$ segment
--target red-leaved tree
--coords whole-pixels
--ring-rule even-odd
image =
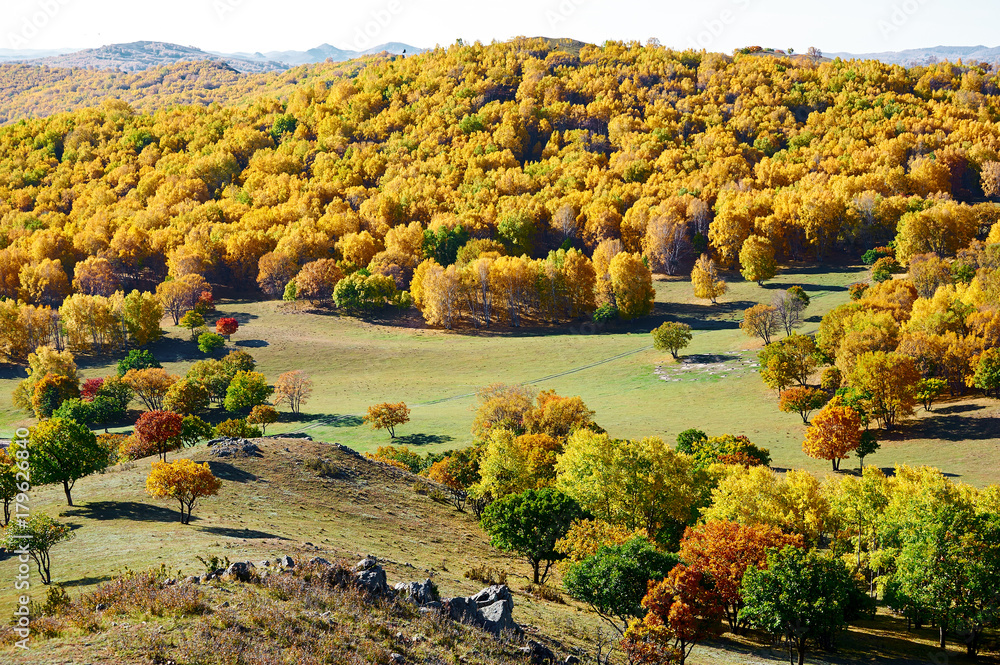
[[[104,382],[104,378],[95,378],[91,379],[87,379],[81,387],[80,391],[81,397],[84,401],[91,402],[103,386]]]
[[[622,645],[631,663],[646,665],[683,665],[690,652],[697,643],[720,634],[722,610],[717,596],[707,576],[682,564],[678,564],[671,570],[666,579],[651,585],[641,604],[648,611],[643,621],[633,623],[625,634]]]
[[[231,335],[236,333],[239,327],[239,323],[235,318],[229,317],[224,317],[217,320],[216,325],[216,332],[219,334],[224,336],[228,341]]]
[[[181,440],[183,417],[179,414],[169,411],[155,410],[143,413],[135,424],[135,434],[142,442],[155,447],[161,459],[165,462],[167,452],[180,446]]]
[[[708,574],[711,578],[732,631],[738,633],[744,627],[737,614],[744,603],[740,591],[744,575],[749,568],[765,568],[768,550],[789,545],[803,547],[802,535],[787,534],[775,527],[760,525],[743,525],[738,523],[718,520],[710,520],[703,524],[687,528],[681,541],[680,556],[692,568]]]

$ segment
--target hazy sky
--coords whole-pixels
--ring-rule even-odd
[[[93,47],[110,43],[149,40],[166,41],[217,51],[303,50],[324,43],[359,50],[391,40],[425,47],[450,44],[456,40],[504,40],[516,35],[569,37],[596,43],[609,39],[658,39],[665,45],[725,51],[752,44],[802,51],[813,45],[825,51],[869,52],[939,45],[998,45],[996,27],[1000,21],[1000,3],[995,0],[839,0],[830,3],[813,0],[616,0],[508,0],[504,2],[478,2],[471,0],[109,0],[4,0],[0,23],[0,48],[30,48]]]

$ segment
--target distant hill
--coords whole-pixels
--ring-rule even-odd
[[[216,54],[223,57],[236,57],[256,61],[272,61],[290,65],[310,64],[328,61],[339,62],[367,55],[371,55],[384,52],[394,55],[423,53],[426,49],[399,42],[381,44],[363,51],[357,51],[338,48],[326,43],[305,51],[292,50],[249,53],[239,52],[231,54],[220,53]]]
[[[60,55],[73,52],[78,49],[69,48],[41,50],[43,49],[12,49],[0,48],[0,62],[22,61]]]
[[[242,73],[255,73],[287,70],[287,65],[263,58],[259,59],[248,59],[233,55],[223,55],[210,53],[197,48],[161,42],[147,41],[138,41],[129,43],[107,45],[97,48],[27,60],[28,64],[46,65],[52,67],[73,68],[114,69],[128,72],[132,72],[184,62],[208,60],[221,62]]]
[[[957,62],[960,58],[964,63],[977,62],[985,62],[991,64],[1000,63],[1000,47],[988,47],[980,45],[978,46],[940,46],[925,48],[873,53],[854,54],[841,52],[823,54],[830,58],[840,57],[846,59],[873,59],[889,64],[896,64],[904,66],[924,65],[944,61]]]

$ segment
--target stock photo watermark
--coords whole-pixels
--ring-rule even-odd
[[[25,47],[47,27],[58,15],[65,6],[69,4],[71,0],[37,0],[34,8],[15,22],[15,29],[7,33],[7,41],[10,48],[17,49]]]
[[[746,11],[751,4],[751,0],[731,0],[732,8],[727,7],[718,12],[714,17],[704,20],[700,30],[694,35],[688,38],[689,45],[696,50],[701,49],[708,49],[717,39],[723,35],[727,28],[737,22],[741,13]]]
[[[877,26],[883,38],[888,38],[901,29],[917,14],[922,7],[928,4],[931,0],[904,0],[903,2],[892,5],[890,12],[887,16],[877,21]]]
[[[15,643],[16,648],[29,649],[30,626],[31,622],[30,609],[31,566],[30,534],[12,534],[12,538],[19,540],[19,547],[15,547],[10,553],[17,556],[18,565],[13,588],[22,593],[16,600],[12,623],[14,632],[19,639]],[[29,463],[30,451],[26,444],[29,434],[27,429],[22,428],[17,430],[11,444],[18,444],[14,456],[17,469],[16,480],[18,493],[15,498],[13,519],[21,527],[26,526],[30,515],[29,497],[30,485]]]
[[[400,0],[390,0],[384,6],[370,12],[370,16],[363,24],[355,27],[353,45],[355,50],[362,51],[373,45],[378,37],[403,11],[403,6]]]
[[[545,16],[548,21],[550,28],[556,28],[571,19],[581,6],[585,4],[587,0],[562,0],[554,7],[546,10]]]

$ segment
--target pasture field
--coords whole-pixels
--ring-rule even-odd
[[[738,326],[744,308],[770,300],[776,290],[800,284],[812,298],[801,333],[815,332],[822,314],[848,300],[847,286],[868,276],[859,266],[825,267],[791,266],[762,288],[736,276],[717,305],[694,298],[688,278],[657,276],[655,314],[628,324],[600,325],[581,323],[541,328],[444,331],[424,328],[417,313],[384,321],[364,320],[311,310],[299,303],[234,301],[220,304],[220,311],[242,321],[231,345],[251,352],[270,381],[289,369],[305,369],[316,385],[301,417],[274,424],[267,433],[305,431],[318,440],[338,442],[365,453],[390,443],[410,446],[419,452],[462,448],[470,443],[475,390],[492,382],[527,383],[565,395],[580,395],[595,414],[595,420],[616,437],[660,436],[670,442],[683,430],[695,426],[710,434],[743,434],[771,450],[774,466],[826,473],[830,464],[807,457],[800,449],[805,428],[798,415],[780,412],[775,393],[763,385],[753,366],[761,341],[746,337]],[[899,463],[932,465],[978,486],[996,481],[1000,450],[1000,404],[995,400],[966,397],[946,400],[906,423],[867,462],[889,469]],[[168,336],[151,349],[168,370],[179,375],[202,356],[185,331],[164,322]],[[681,364],[653,348],[648,331],[666,319],[689,323],[696,332]],[[397,429],[397,440],[360,422],[369,404],[404,401],[412,408],[411,422]],[[4,367],[0,376],[0,437],[29,421],[11,406],[10,393],[24,369]],[[78,359],[83,377],[103,376],[114,371],[107,358]],[[856,469],[856,459],[843,464],[844,469]]]

